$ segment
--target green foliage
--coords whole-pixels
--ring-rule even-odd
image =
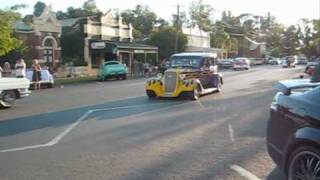
[[[10,10],[15,11],[26,8],[27,7],[29,6],[25,4],[17,4],[12,6],[11,5]]]
[[[177,34],[178,36],[178,52],[182,52],[185,51],[188,40],[186,36],[181,32],[172,27],[163,27],[165,28],[161,28],[157,31],[152,32],[150,36],[150,38],[147,43],[151,45],[153,45],[159,47],[159,56],[161,59],[166,58],[170,56],[175,53],[175,41]]]
[[[39,16],[41,15],[43,11],[46,7],[46,4],[44,2],[40,1],[38,1],[34,6],[34,10],[33,15],[38,17]]]
[[[71,33],[63,33],[60,39],[61,40],[62,56],[63,57],[68,57],[78,59],[82,58],[85,55],[83,54],[84,48],[84,42],[82,33],[79,31]]]
[[[201,0],[198,1],[193,1],[190,8],[190,12],[191,20],[193,25],[197,25],[202,29],[206,31],[207,31],[211,30],[212,26],[212,22],[210,19],[210,17],[213,12],[213,8],[208,4],[204,4]]]
[[[101,16],[103,13],[98,9],[94,0],[88,0],[83,4],[82,8],[77,8],[71,7],[67,8],[67,10],[66,12],[60,11],[59,10],[56,14],[57,19],[61,20],[62,19],[75,18],[82,17],[97,16]]]
[[[130,22],[135,30],[141,32],[139,33],[135,33],[135,35],[140,35],[145,36],[149,35],[152,31],[156,23],[158,22],[156,14],[154,12],[150,11],[148,7],[147,6],[137,5],[135,9],[133,10],[131,10],[129,9],[122,12],[121,15],[122,18],[125,23],[130,24]]]
[[[297,51],[299,47],[300,42],[298,41],[300,40],[299,37],[300,30],[294,26],[292,25],[283,32],[282,41],[283,55],[293,55],[297,54]]]
[[[17,13],[11,10],[0,10],[0,56],[6,55],[8,53],[18,48],[22,48],[23,46],[23,42],[15,37],[14,38],[13,33],[12,24],[20,18],[20,14]]]

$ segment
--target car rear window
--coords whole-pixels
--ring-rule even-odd
[[[117,62],[110,62],[108,63],[104,64],[106,65],[116,65],[120,63]]]

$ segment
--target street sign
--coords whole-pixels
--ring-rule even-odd
[[[91,48],[94,49],[104,49],[106,47],[105,42],[94,42],[92,43],[91,44]]]

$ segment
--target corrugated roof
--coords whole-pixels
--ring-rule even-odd
[[[13,24],[15,25],[13,25],[15,30],[20,31],[32,31],[33,29],[33,27],[32,26],[27,24],[22,21],[17,21],[17,22]]]

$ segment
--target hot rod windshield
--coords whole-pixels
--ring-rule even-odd
[[[200,56],[172,56],[170,60],[170,67],[173,68],[200,68],[202,59],[204,59]]]

